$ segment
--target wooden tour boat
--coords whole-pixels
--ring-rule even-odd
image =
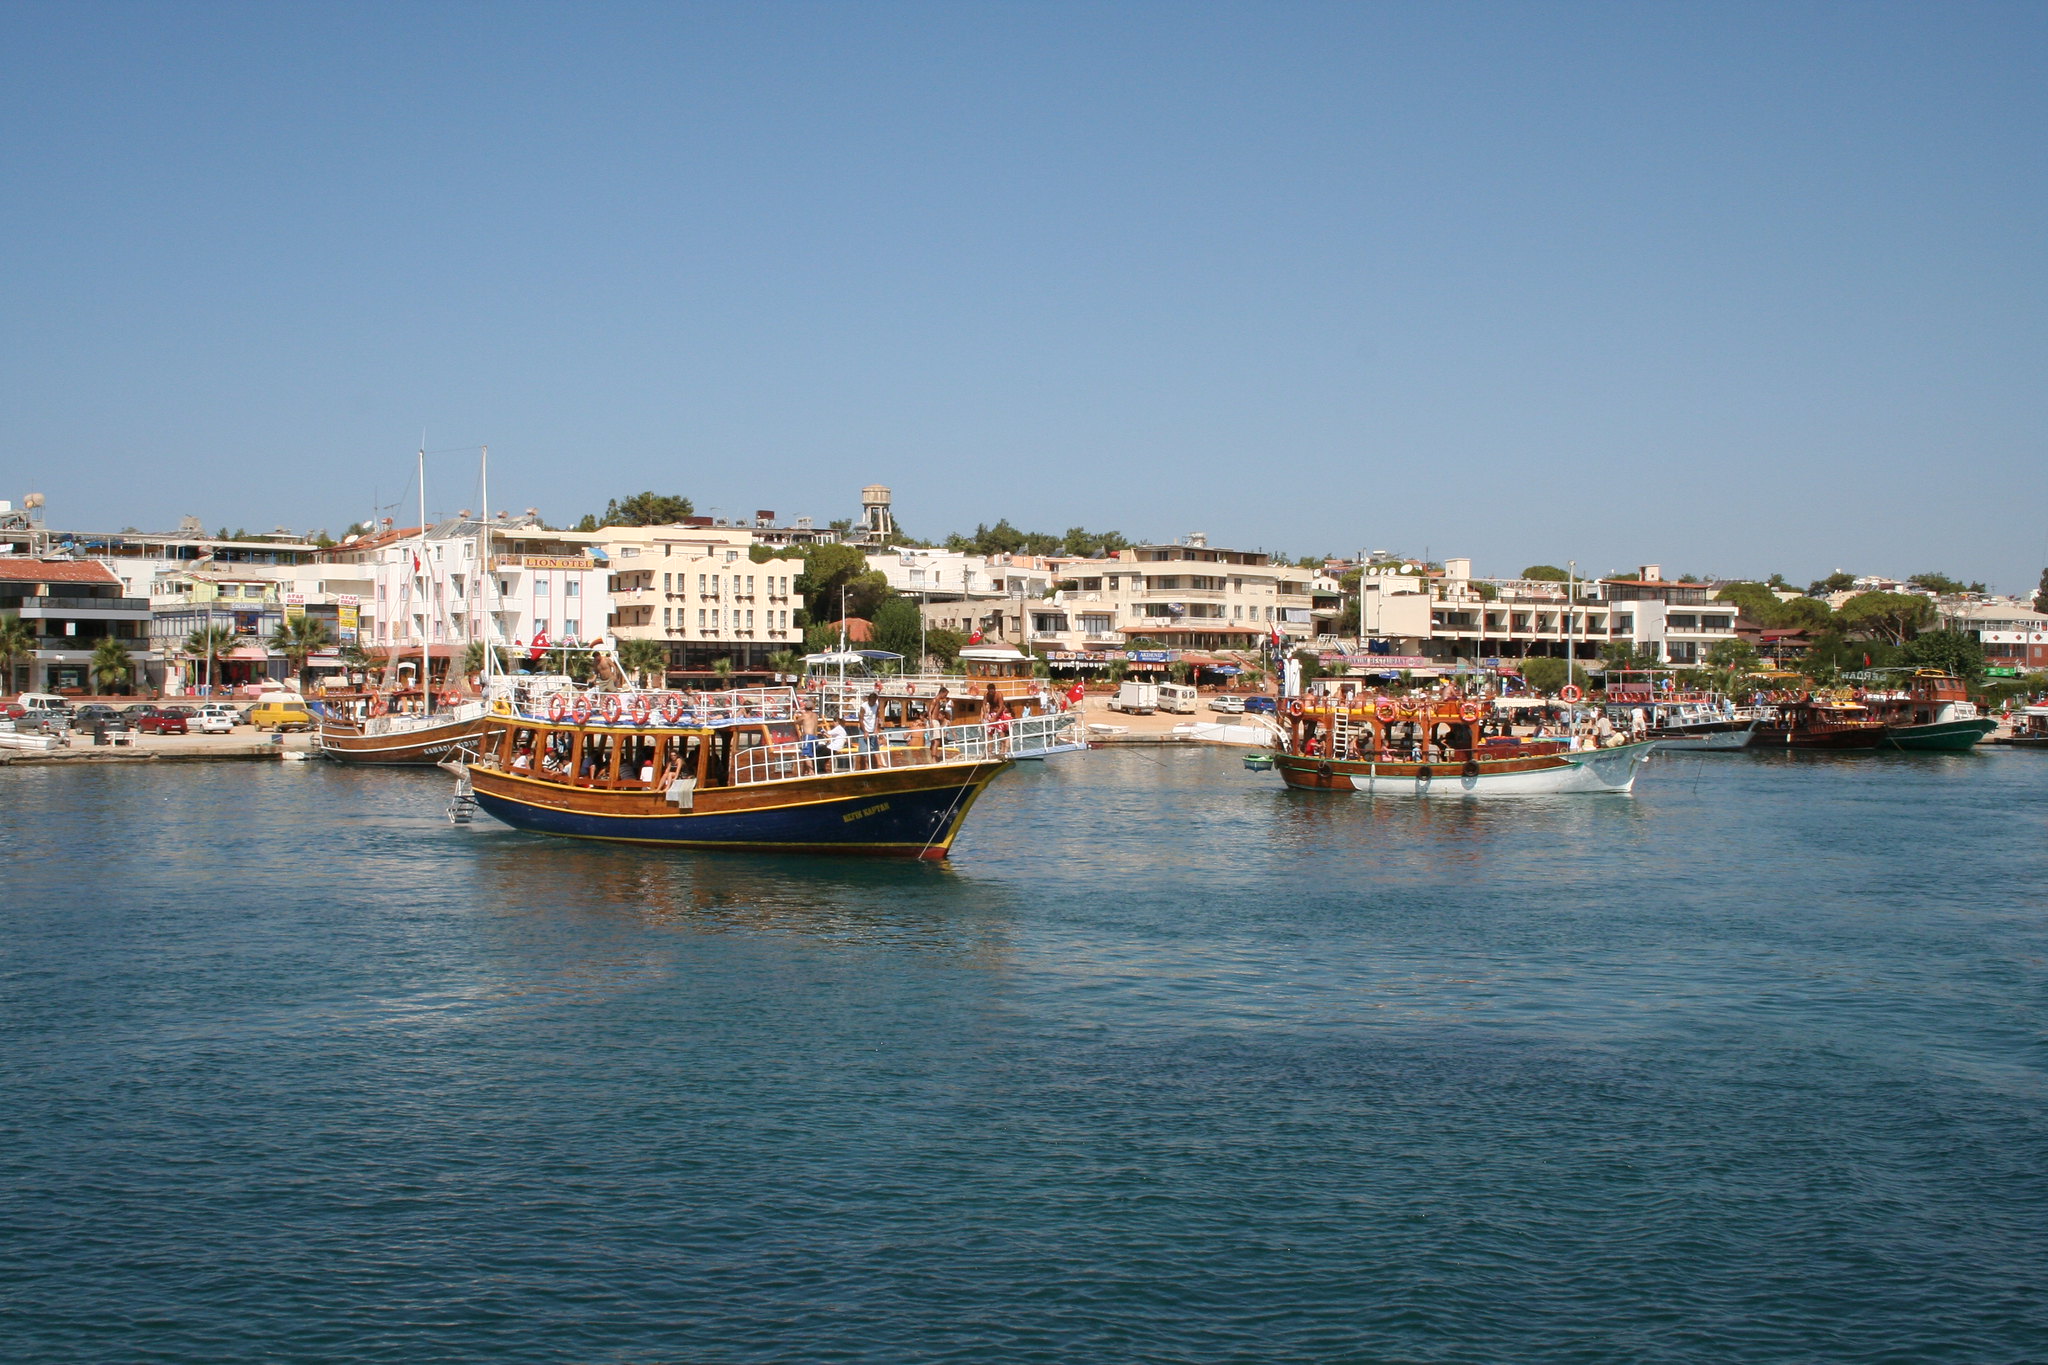
[[[522,711],[509,702],[494,703],[466,780],[479,808],[517,829],[574,837],[687,848],[860,854],[943,860],[977,797],[1015,758],[1048,742],[1056,733],[1051,723],[973,724],[887,729],[864,749],[857,738],[835,753],[821,739],[799,740],[797,693],[779,687],[714,694],[607,694],[570,701],[560,696]]]
[[[1754,748],[1848,751],[1876,749],[1885,739],[1885,723],[1865,707],[1853,702],[1833,702],[1802,695],[1774,702],[1757,728]]]
[[[2048,749],[2048,705],[2026,706],[2013,720],[2013,731],[2008,735],[1997,737],[1991,742],[2015,747]]]
[[[487,704],[480,700],[460,702],[431,713],[388,709],[405,706],[404,698],[383,692],[327,693],[320,698],[322,711],[316,737],[320,755],[347,764],[398,766],[432,766],[460,756],[483,735]]]
[[[1413,796],[1454,797],[1628,792],[1655,745],[1646,741],[1601,748],[1576,749],[1569,740],[1533,740],[1504,737],[1481,739],[1479,731],[1491,708],[1483,700],[1311,695],[1284,699],[1280,719],[1287,736],[1273,762],[1290,788]]]
[[[1963,751],[1974,747],[1998,727],[1995,720],[1980,715],[1961,679],[1938,669],[1921,669],[1899,678],[1889,687],[1864,693],[1860,698],[1885,725],[1882,747],[1911,751]]]

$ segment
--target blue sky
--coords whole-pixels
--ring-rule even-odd
[[[1597,573],[1652,559],[1674,572],[1942,571],[2028,589],[2046,561],[2048,6],[1079,4],[230,6],[61,4],[0,6],[0,498],[43,491],[60,526],[341,526],[402,495],[424,429],[437,511],[475,504],[469,446],[491,445],[493,502],[566,520],[647,486],[726,511],[848,516],[863,483],[889,483],[908,530],[931,535],[998,519],[1310,552],[1368,547],[1474,555],[1483,574],[1573,558]]]

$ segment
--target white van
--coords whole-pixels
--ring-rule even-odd
[[[1178,714],[1194,714],[1197,709],[1198,698],[1196,689],[1192,686],[1169,683],[1157,684],[1159,710]]]
[[[27,710],[38,711],[56,711],[68,713],[71,709],[71,701],[59,695],[42,693],[22,692],[14,703]]]

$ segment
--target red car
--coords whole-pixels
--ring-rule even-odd
[[[148,707],[132,718],[132,723],[139,732],[147,734],[171,734],[184,735],[189,733],[187,719],[190,712],[182,708],[170,708]]]

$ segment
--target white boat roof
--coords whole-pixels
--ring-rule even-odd
[[[987,661],[1012,661],[1026,658],[1022,651],[1011,645],[983,645],[962,648],[958,654],[959,658]]]

